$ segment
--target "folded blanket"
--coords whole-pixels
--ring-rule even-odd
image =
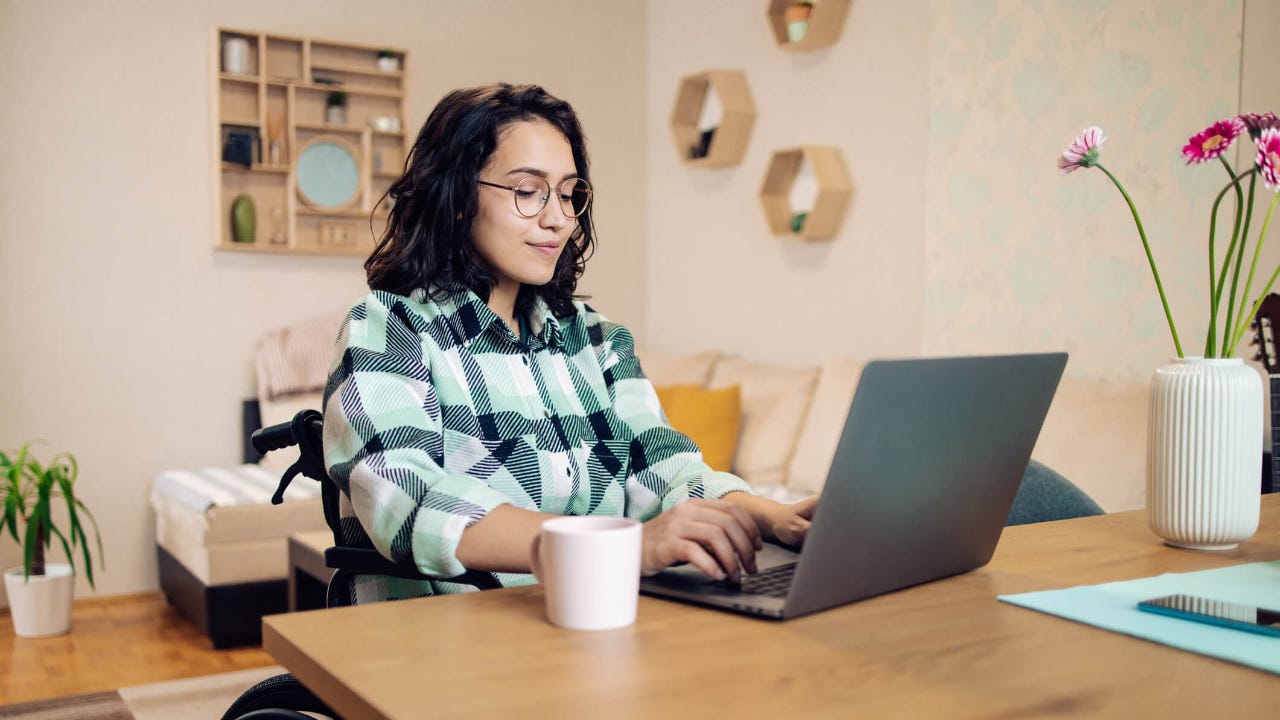
[[[320,390],[324,387],[333,357],[334,344],[343,316],[337,315],[319,318],[267,333],[260,341],[256,353],[258,392],[260,400],[271,400],[285,395]]]

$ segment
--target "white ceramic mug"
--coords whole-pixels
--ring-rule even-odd
[[[604,630],[628,626],[635,622],[640,574],[642,525],[638,520],[616,517],[581,516],[556,518],[544,522],[532,548],[531,560],[535,576],[544,587],[548,619],[554,625],[577,630]]]

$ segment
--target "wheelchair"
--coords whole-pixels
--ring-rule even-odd
[[[339,490],[327,473],[322,450],[323,416],[317,410],[302,410],[288,422],[260,429],[252,434],[251,441],[255,449],[263,454],[297,445],[300,451],[299,459],[285,471],[271,500],[272,504],[281,504],[289,484],[300,474],[320,483],[323,514],[334,539],[334,545],[325,551],[326,566],[334,569],[326,591],[326,607],[351,605],[350,585],[355,576],[367,574],[385,575],[414,580],[442,580],[473,585],[482,590],[500,586],[491,574],[471,571],[453,578],[436,578],[421,574],[411,562],[393,563],[372,547],[358,547],[347,543],[342,536],[339,508]],[[223,715],[221,720],[316,720],[313,716],[302,713],[314,713],[337,720],[342,718],[291,674],[287,673],[265,679],[241,694]]]

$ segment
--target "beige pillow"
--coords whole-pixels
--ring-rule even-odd
[[[785,484],[787,465],[793,453],[818,373],[818,368],[796,369],[758,364],[735,358],[726,358],[717,363],[712,373],[710,387],[719,388],[737,385],[741,388],[742,424],[733,472],[752,485],[760,487]]]
[[[787,471],[787,484],[790,489],[810,494],[820,492],[826,480],[834,454],[843,430],[849,409],[864,363],[850,358],[837,358],[828,361],[822,366],[812,400],[802,427],[800,436]]]
[[[1148,386],[1144,383],[1134,382],[1122,383],[1064,378],[1055,395],[1033,452],[1033,457],[1061,474],[1089,495],[1107,512],[1137,509],[1145,505],[1146,440],[1148,409]]]
[[[653,386],[695,385],[705,387],[711,375],[712,369],[721,354],[718,350],[709,350],[697,353],[679,355],[647,350],[643,352],[636,351],[643,371]]]
[[[323,412],[321,405],[322,392],[303,393],[281,396],[273,400],[260,399],[259,406],[262,425],[264,427],[290,421],[296,413],[303,410],[312,409]],[[284,449],[267,453],[259,462],[262,467],[274,473],[281,474],[299,458],[299,447],[294,446]]]

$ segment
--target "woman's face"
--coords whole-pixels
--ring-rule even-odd
[[[572,150],[567,138],[555,127],[543,120],[516,121],[501,131],[496,149],[478,175],[481,181],[514,187],[523,179],[543,178],[554,188],[546,205],[535,217],[525,217],[518,213],[513,191],[485,185],[478,185],[478,210],[472,225],[472,239],[477,252],[498,280],[492,294],[514,298],[521,284],[543,286],[552,279],[557,262],[577,223],[576,219],[565,215],[556,190],[565,179],[577,176]]]

